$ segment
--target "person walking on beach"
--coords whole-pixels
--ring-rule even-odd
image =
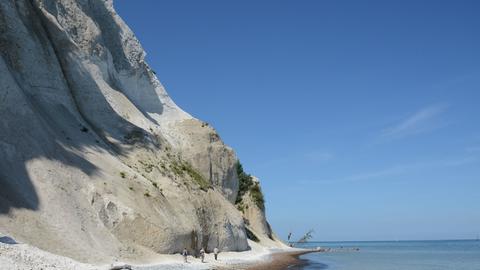
[[[187,263],[187,260],[188,252],[186,248],[184,248],[183,252],[182,250],[182,255],[184,258],[184,262]]]
[[[204,248],[201,248],[200,252],[201,262],[204,263],[205,256],[205,252]]]
[[[214,257],[216,261],[218,258],[219,249],[216,247],[214,249]]]

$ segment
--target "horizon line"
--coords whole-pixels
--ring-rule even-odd
[[[479,241],[479,239],[477,238],[459,238],[457,239],[422,239],[402,240],[337,240],[319,241],[319,240],[303,242],[296,242],[298,241],[292,242],[288,242],[291,243],[335,243],[344,242],[342,243],[351,242],[416,242],[437,241]]]

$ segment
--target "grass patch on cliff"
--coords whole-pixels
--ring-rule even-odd
[[[138,162],[142,165],[143,169],[146,173],[150,173],[152,172],[154,167],[155,167],[154,164],[151,163],[151,160],[150,162],[148,161],[139,160]]]
[[[258,183],[255,183],[250,189],[250,194],[253,200],[258,207],[263,211],[265,210],[265,205],[264,207],[265,202],[263,194],[260,187]]]
[[[239,189],[235,204],[236,203],[243,211],[243,206],[242,201],[244,196],[248,191],[256,206],[259,207],[263,211],[265,208],[264,204],[265,202],[264,197],[259,184],[253,180],[253,177],[245,172],[241,163],[237,160],[236,166],[236,170],[239,181]]]
[[[208,180],[207,180],[188,163],[180,160],[181,161],[174,161],[172,162],[170,167],[175,174],[179,176],[183,176],[188,175],[193,181],[195,183],[203,190],[206,191],[209,187],[210,189],[211,185]]]
[[[239,161],[237,161],[236,166],[236,172],[238,177],[239,183],[239,189],[235,204],[238,204],[242,202],[242,199],[245,194],[250,188],[253,184],[253,177],[245,172],[242,165]]]

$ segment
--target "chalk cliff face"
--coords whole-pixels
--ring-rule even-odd
[[[0,231],[22,241],[52,252],[88,262],[108,262],[115,258],[148,258],[157,253],[175,253],[186,247],[192,250],[205,246],[210,250],[217,246],[222,249],[239,251],[248,249],[244,218],[234,205],[239,188],[235,166],[237,158],[233,150],[224,144],[211,126],[194,118],[176,106],[144,60],[145,54],[136,37],[115,12],[111,0],[1,0],[0,5]]]

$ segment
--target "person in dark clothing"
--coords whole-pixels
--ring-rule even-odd
[[[187,263],[187,260],[188,252],[186,248],[184,248],[183,252],[182,250],[182,255],[184,258],[184,262]]]

